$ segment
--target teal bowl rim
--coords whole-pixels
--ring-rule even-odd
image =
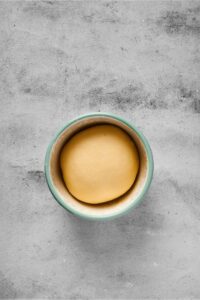
[[[71,213],[79,217],[89,220],[108,220],[118,217],[127,213],[133,208],[137,206],[141,201],[148,190],[150,186],[153,177],[154,165],[152,151],[148,142],[144,135],[135,127],[121,117],[117,116],[113,114],[105,113],[92,113],[81,115],[73,119],[62,128],[56,135],[52,140],[48,146],[45,158],[45,164],[44,168],[46,180],[49,188],[53,196],[58,203],[64,208]],[[59,136],[70,126],[80,120],[88,118],[94,117],[99,116],[109,117],[117,120],[123,123],[136,132],[136,133],[142,141],[145,147],[147,153],[148,167],[147,178],[144,186],[140,194],[136,197],[135,201],[130,203],[127,207],[120,212],[111,213],[111,214],[104,216],[91,215],[87,214],[75,209],[67,204],[62,198],[59,194],[54,186],[50,173],[50,157],[52,148]]]

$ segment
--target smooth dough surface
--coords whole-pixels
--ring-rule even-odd
[[[84,130],[76,134],[66,143],[61,152],[60,163],[64,181],[70,193],[76,198],[84,202],[94,204],[106,202],[116,198],[127,192],[134,182],[139,168],[139,158],[136,146],[132,140],[124,131],[117,127],[112,125],[97,125]]]

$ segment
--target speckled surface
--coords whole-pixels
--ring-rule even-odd
[[[0,1],[0,163],[0,298],[123,299],[194,299],[200,299],[200,113],[200,2],[183,1],[179,2],[64,2]],[[143,203],[126,216],[109,222],[96,222],[81,220],[69,214],[54,201],[46,185],[43,169],[45,151],[49,142],[60,127],[77,115],[95,111],[106,111],[120,115],[135,124],[148,138],[154,153],[155,171],[153,183]]]

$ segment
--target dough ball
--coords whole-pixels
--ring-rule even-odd
[[[106,202],[114,199],[124,194],[131,187],[135,180],[139,167],[139,158],[136,146],[131,138],[122,130],[118,127],[111,125],[97,125],[81,131],[73,136],[64,146],[61,153],[60,161],[63,178],[67,188],[72,195],[79,200],[87,203],[96,204]]]

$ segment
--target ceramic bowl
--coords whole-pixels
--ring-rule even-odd
[[[71,121],[58,132],[48,147],[45,159],[45,173],[48,186],[56,201],[67,210],[77,216],[88,219],[99,220],[111,219],[115,217],[120,216],[138,205],[143,198],[151,183],[153,175],[153,158],[151,149],[147,140],[141,132],[128,122],[120,117],[105,113],[91,113],[93,114],[82,115]],[[119,127],[125,131],[134,141],[137,147],[139,153],[140,163],[139,171],[133,186],[125,194],[118,198],[109,202],[95,205],[81,202],[74,198],[68,191],[63,181],[62,175],[61,173],[59,160],[61,151],[64,144],[75,134],[81,130],[99,124],[111,124]]]

